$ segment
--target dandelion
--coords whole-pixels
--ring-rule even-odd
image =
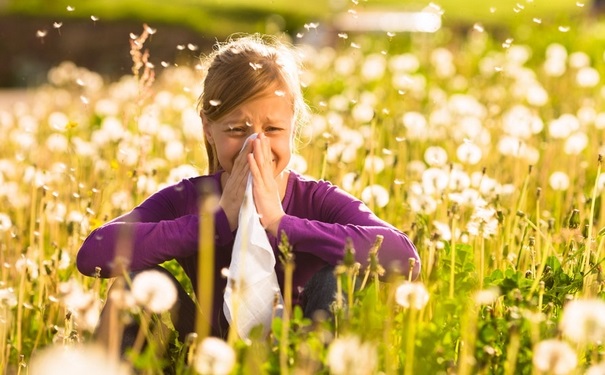
[[[426,149],[424,155],[424,159],[427,164],[433,167],[441,167],[445,165],[448,161],[448,157],[447,153],[445,149],[439,146],[431,146]]]
[[[491,287],[493,288],[483,289],[476,292],[474,296],[475,303],[479,305],[490,305],[494,303],[500,296],[500,289],[497,287]]]
[[[409,139],[416,140],[420,140],[428,138],[428,130],[427,123],[426,119],[422,113],[418,112],[406,112],[403,116],[403,125],[407,130],[406,135]]]
[[[424,193],[429,194],[439,194],[447,188],[449,184],[449,177],[447,172],[441,169],[437,168],[428,168],[423,172],[422,177],[422,186]]]
[[[379,54],[371,54],[366,57],[363,64],[361,68],[361,76],[367,81],[374,81],[382,78],[386,69],[386,61],[385,57]]]
[[[122,375],[131,374],[127,366],[112,360],[110,356],[101,347],[93,345],[70,346],[62,345],[52,345],[33,355],[32,358],[29,371],[31,374],[42,375],[62,374],[63,375],[79,375],[84,373],[88,375],[102,375],[111,374]]]
[[[568,137],[565,141],[563,149],[566,154],[571,155],[579,155],[588,145],[589,141],[588,137],[585,133],[581,132],[576,132]]]
[[[10,288],[6,288],[0,289],[0,305],[3,305],[8,307],[11,308],[16,306],[18,302],[17,303],[17,298],[15,294],[14,289],[9,287]]]
[[[349,335],[337,338],[331,342],[328,348],[327,358],[327,363],[330,369],[330,373],[334,375],[352,375],[371,374],[375,372],[378,361],[376,346],[368,342],[362,342],[358,336]]]
[[[418,310],[424,308],[427,303],[429,299],[429,294],[424,284],[417,282],[412,282],[406,281],[397,287],[395,294],[395,299],[397,303],[401,306],[405,308],[412,308]]]
[[[482,158],[482,152],[480,148],[475,144],[468,142],[461,144],[457,149],[456,154],[458,158],[461,162],[473,165],[477,164]]]
[[[0,232],[5,232],[9,231],[12,227],[12,222],[10,216],[4,213],[0,213]]]
[[[577,72],[576,77],[576,83],[581,87],[590,88],[594,87],[598,84],[600,80],[600,76],[599,72],[595,69],[591,67],[583,67]]]
[[[589,367],[585,373],[585,375],[601,375],[605,374],[605,362],[600,362]]]
[[[235,365],[236,357],[235,353],[232,347],[228,345],[225,341],[215,337],[207,337],[200,344],[195,353],[194,366],[197,372],[204,375],[207,374],[217,375],[230,374]]]
[[[371,121],[374,117],[374,109],[371,105],[364,103],[359,103],[353,107],[352,112],[351,111],[352,116],[357,122],[362,123],[367,123]]]
[[[305,158],[299,154],[292,154],[289,162],[288,167],[289,168],[296,171],[301,174],[304,174],[307,170],[308,166],[307,162]]]
[[[143,307],[148,310],[155,313],[161,313],[170,309],[176,301],[177,297],[177,292],[172,280],[162,272],[155,270],[147,270],[137,274],[133,280],[132,285],[132,294],[136,302]]]
[[[564,191],[568,189],[570,185],[570,182],[569,177],[565,172],[561,171],[555,171],[550,175],[549,180],[549,184],[552,189],[558,191]]]
[[[578,362],[576,353],[573,350],[568,343],[558,340],[550,339],[548,340],[542,341],[534,347],[533,364],[535,368],[539,371],[550,374],[561,375],[567,374],[576,368]]]
[[[584,300],[574,300],[567,303],[564,308],[562,317],[559,325],[564,335],[574,342],[586,344],[590,343],[599,345],[604,342],[605,336],[605,301],[598,299],[586,299]]]
[[[370,185],[364,188],[361,194],[362,200],[367,204],[373,203],[378,207],[383,208],[388,204],[389,200],[389,194],[387,190],[383,186],[375,184],[376,185]]]
[[[367,157],[366,158],[364,162],[364,170],[367,172],[373,173],[377,174],[383,171],[385,167],[385,160],[380,157],[375,155],[371,155]]]

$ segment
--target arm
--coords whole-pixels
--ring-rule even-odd
[[[164,189],[154,194],[130,212],[113,220],[91,232],[82,245],[77,256],[77,266],[80,272],[86,275],[93,275],[96,267],[101,267],[101,277],[115,277],[119,270],[115,268],[119,259],[126,262],[130,270],[140,270],[154,266],[171,259],[191,256],[197,252],[199,220],[197,213],[197,195],[195,186],[187,179],[178,184]],[[215,214],[215,240],[219,245],[234,240],[224,210],[218,209]]]
[[[420,269],[420,260],[414,245],[406,235],[389,224],[380,219],[362,202],[336,187],[327,183],[319,182],[316,189],[308,199],[308,205],[313,206],[316,213],[308,218],[298,217],[294,214],[287,214],[280,220],[279,231],[285,231],[290,242],[296,251],[310,253],[330,264],[334,265],[343,259],[346,239],[351,237],[356,253],[356,260],[365,266],[367,262],[369,251],[377,235],[382,235],[384,239],[378,253],[378,257],[382,265],[387,267],[394,262],[399,263],[405,275],[409,273],[409,259],[414,258],[415,266],[412,275],[414,279],[418,276]]]

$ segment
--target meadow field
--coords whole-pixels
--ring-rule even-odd
[[[574,3],[583,17],[538,17],[517,3],[515,28],[506,29],[476,22],[463,29],[444,26],[435,33],[338,33],[331,45],[301,45],[297,40],[324,27],[314,23],[292,38],[305,60],[304,93],[315,115],[302,134],[291,168],[316,179],[327,179],[365,201],[380,216],[408,234],[418,248],[422,264],[421,276],[412,282],[394,266],[388,279],[381,279],[379,238],[367,269],[348,258],[336,268],[343,296],[334,304],[334,319],[304,319],[299,308],[274,321],[271,336],[241,340],[232,335],[226,340],[208,337],[203,323],[183,344],[174,339],[162,302],[168,298],[161,280],[133,283],[131,290],[108,296],[109,280],[77,272],[74,259],[82,242],[91,230],[128,210],[164,186],[207,171],[201,124],[196,108],[202,77],[197,64],[152,63],[153,48],[145,54],[147,38],[159,31],[150,23],[132,32],[133,71],[114,81],[67,61],[49,70],[47,84],[31,89],[29,99],[0,110],[0,372],[8,374],[165,374],[605,374],[605,314],[603,260],[605,256],[605,219],[603,157],[605,153],[604,24],[580,9],[588,4]],[[128,318],[142,321],[140,338],[155,337],[146,347],[138,344],[121,360],[116,343]],[[115,324],[105,344],[93,337],[101,308],[108,297],[119,301]],[[284,242],[284,263],[295,268],[296,256]],[[167,261],[167,266],[191,290],[176,264]],[[169,327],[159,333],[160,321]],[[197,46],[181,46],[195,52]]]

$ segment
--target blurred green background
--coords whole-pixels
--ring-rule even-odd
[[[143,22],[159,30],[150,47],[155,60],[177,62],[184,58],[193,58],[219,40],[235,32],[286,32],[295,38],[298,33],[326,33],[329,29],[333,38],[337,31],[332,28],[332,21],[336,15],[358,13],[374,10],[401,11],[420,11],[431,3],[426,1],[366,0],[169,0],[0,0],[0,79],[0,87],[20,87],[36,85],[44,81],[47,69],[63,60],[70,60],[108,76],[113,77],[128,73],[130,64],[128,34],[141,32]],[[440,0],[434,2],[443,10],[442,25],[462,34],[477,23],[496,32],[515,34],[524,28],[535,26],[537,20],[542,24],[566,24],[579,17],[590,17],[594,10],[593,3],[573,0]],[[309,29],[312,24],[319,24],[317,28]]]

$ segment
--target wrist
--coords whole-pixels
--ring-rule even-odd
[[[279,227],[281,220],[285,214],[282,214],[276,218],[272,219],[272,221],[268,224],[263,226],[266,231],[276,237],[278,233]]]

